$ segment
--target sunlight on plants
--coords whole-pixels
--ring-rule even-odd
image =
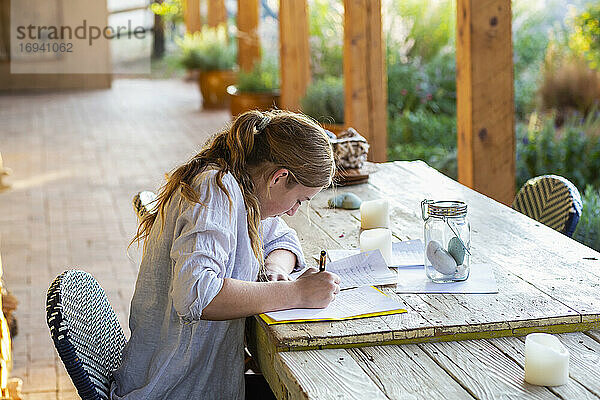
[[[227,28],[223,23],[215,28],[210,27],[206,25],[199,31],[192,34],[186,33],[183,37],[174,39],[181,52],[180,63],[187,69],[197,69],[206,71],[217,70],[227,70],[232,69],[236,64],[237,58],[237,51],[233,40],[228,37]]]

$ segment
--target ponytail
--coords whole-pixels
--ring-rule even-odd
[[[306,116],[286,111],[278,111],[262,112],[255,110],[240,114],[228,129],[213,136],[201,151],[186,163],[178,167],[169,174],[166,182],[160,190],[153,210],[145,215],[140,222],[135,236],[129,245],[144,240],[144,245],[157,216],[160,215],[162,231],[165,221],[165,209],[176,190],[180,190],[182,198],[193,203],[201,203],[198,193],[193,189],[193,180],[209,166],[217,170],[216,179],[217,185],[228,197],[231,211],[232,201],[230,194],[223,184],[222,179],[226,173],[231,173],[239,184],[244,200],[247,216],[248,232],[252,249],[261,266],[261,273],[264,272],[263,246],[259,230],[261,218],[259,202],[249,166],[260,172],[260,176],[267,181],[280,167],[289,170],[288,185],[302,184],[308,187],[326,187],[330,185],[335,171],[332,150],[324,130],[315,122]]]

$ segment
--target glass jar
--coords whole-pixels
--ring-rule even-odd
[[[467,219],[467,204],[461,201],[443,201],[423,200],[421,204],[422,216],[424,223],[424,243],[425,247],[424,264],[427,276],[434,282],[439,283],[463,281],[469,277],[470,269],[470,225]]]

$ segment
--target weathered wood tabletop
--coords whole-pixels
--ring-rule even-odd
[[[421,162],[397,162],[377,165],[367,184],[323,191],[312,200],[308,210],[304,205],[299,215],[285,220],[298,231],[308,261],[315,263],[313,258],[323,248],[357,248],[360,223],[360,211],[327,209],[327,199],[337,192],[352,191],[365,200],[388,197],[393,235],[400,240],[422,238],[423,224],[420,213],[420,203],[423,199],[467,201],[472,231],[472,262],[492,264],[499,287],[499,294],[394,294],[394,287],[382,287],[385,292],[405,305],[408,313],[346,321],[286,324],[267,326],[262,320],[254,319],[250,331],[251,344],[265,375],[278,397],[324,398],[335,397],[402,398],[411,393],[418,398],[485,398],[508,397],[545,398],[557,396],[567,398],[596,398],[600,393],[600,333],[563,333],[594,330],[600,328],[600,254],[549,228],[448,178]],[[523,384],[523,344],[521,336],[531,332],[558,332],[572,354],[571,383],[560,388],[548,389]]]

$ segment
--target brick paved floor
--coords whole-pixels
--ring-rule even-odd
[[[20,332],[13,342],[14,360],[13,375],[23,378],[25,399],[78,399],[76,392],[52,345],[45,320],[45,298],[49,283],[62,271],[76,266],[93,274],[104,288],[128,337],[127,316],[140,257],[139,251],[133,247],[127,256],[126,247],[136,228],[136,220],[131,205],[132,194],[143,189],[156,189],[161,183],[165,172],[193,154],[210,134],[221,128],[230,118],[225,111],[200,111],[200,97],[195,84],[173,81],[117,80],[111,90],[34,94],[0,95],[0,149],[5,165],[15,171],[9,179],[13,189],[0,194],[0,245],[5,283],[20,301],[16,314]]]

